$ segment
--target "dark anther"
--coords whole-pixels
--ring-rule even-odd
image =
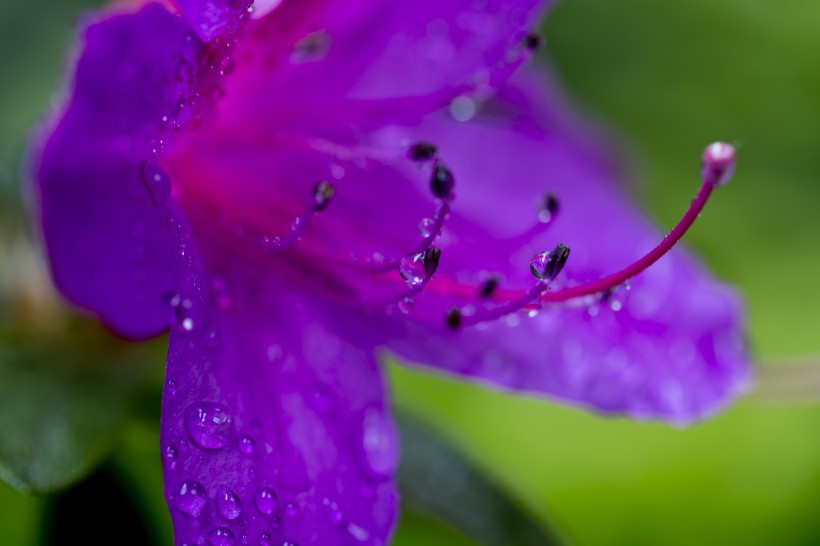
[[[446,313],[445,318],[445,322],[447,326],[451,329],[455,330],[459,329],[462,323],[462,313],[457,307],[453,307]]]
[[[550,281],[554,280],[560,273],[567,261],[570,251],[569,247],[560,242],[552,252],[544,270],[544,277]]]
[[[437,248],[429,248],[424,251],[424,255],[423,262],[426,275],[430,277],[435,273],[438,267],[440,259],[441,254],[441,250]]]
[[[540,221],[545,223],[553,220],[560,208],[560,204],[558,199],[553,193],[548,193],[543,197],[538,215]]]
[[[530,269],[533,275],[537,278],[551,283],[560,273],[564,266],[569,256],[570,250],[565,244],[559,243],[552,252],[543,252],[535,256],[530,263]]]
[[[315,205],[314,207],[316,211],[321,211],[325,209],[335,194],[335,189],[333,185],[326,181],[320,181],[314,188],[314,195]]]
[[[478,296],[482,298],[488,298],[493,295],[499,285],[499,281],[498,277],[492,276],[485,281],[480,287],[478,292]]]
[[[439,198],[444,199],[451,197],[455,182],[454,176],[450,170],[441,163],[436,163],[431,180],[431,189],[434,195]]]
[[[533,51],[538,49],[542,46],[544,41],[542,36],[535,32],[531,32],[525,37],[523,41],[523,45],[529,50]]]
[[[419,142],[410,147],[408,154],[411,160],[420,162],[432,160],[436,157],[437,149],[435,145],[424,142]]]

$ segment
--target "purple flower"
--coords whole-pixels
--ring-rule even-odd
[[[717,144],[705,152],[702,190],[680,224],[665,241],[625,198],[599,139],[570,115],[543,69],[524,64],[540,41],[532,34],[545,3],[534,0],[445,0],[414,2],[359,0],[257,2],[255,13],[240,0],[177,0],[178,13],[155,3],[89,25],[68,99],[38,153],[37,182],[42,228],[55,281],[65,296],[125,337],[140,340],[171,330],[161,428],[167,496],[179,544],[341,545],[389,543],[398,505],[393,475],[399,460],[398,440],[377,355],[384,348],[399,358],[503,388],[587,406],[597,411],[683,423],[713,413],[741,391],[748,380],[740,301],[683,252],[674,251],[641,274],[675,243],[734,164],[732,148]]]

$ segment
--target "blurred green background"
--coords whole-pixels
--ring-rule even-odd
[[[562,0],[546,22],[546,54],[580,107],[616,132],[634,164],[636,194],[663,227],[674,224],[697,186],[697,157],[705,144],[718,138],[741,144],[738,175],[719,193],[686,239],[723,278],[738,286],[748,300],[752,343],[761,365],[761,390],[719,417],[688,429],[604,418],[542,402],[509,396],[393,366],[391,371],[397,403],[437,427],[534,516],[558,528],[572,543],[584,546],[623,545],[820,545],[820,405],[820,362],[820,303],[820,213],[820,4],[814,0],[687,0],[681,3],[652,0]],[[1,0],[0,9],[0,243],[9,242],[20,208],[15,189],[26,137],[55,94],[78,13],[97,3],[92,0]],[[126,445],[114,453],[111,467],[158,536],[171,543],[162,495],[156,424],[150,416],[129,425],[122,434]],[[53,508],[54,499],[23,496],[0,484],[0,543],[11,546],[40,544],[43,518]],[[407,512],[396,540],[397,545],[468,545],[473,543],[426,514]],[[161,382],[162,348],[151,348],[156,363],[149,381]],[[9,269],[8,254],[0,257],[0,270]],[[0,328],[9,319],[0,308]],[[799,355],[806,363],[788,362]]]

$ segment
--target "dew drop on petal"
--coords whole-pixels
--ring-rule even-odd
[[[232,531],[224,527],[220,527],[209,532],[207,536],[208,544],[211,546],[233,546],[235,541],[235,537]]]
[[[363,528],[351,522],[348,526],[348,531],[353,538],[360,542],[364,542],[370,539],[370,533]]]
[[[201,448],[210,449],[220,449],[228,444],[232,430],[232,420],[230,415],[221,407],[216,404],[205,402],[190,407],[185,413],[185,426],[189,436],[193,442]]]
[[[233,520],[240,516],[241,510],[241,502],[237,494],[230,490],[223,490],[217,499],[217,505],[220,513],[226,520]]]
[[[365,469],[373,478],[380,480],[386,479],[393,475],[398,465],[399,459],[399,444],[398,435],[392,420],[382,411],[371,407],[364,414],[362,425],[362,450]]]
[[[423,218],[419,223],[418,228],[419,234],[423,237],[428,237],[432,235],[435,224],[435,221],[431,218]]]
[[[260,514],[267,516],[271,516],[275,511],[277,503],[277,497],[275,492],[269,488],[261,488],[256,491],[254,499],[256,507]]]
[[[409,254],[400,259],[399,272],[401,276],[407,283],[411,287],[420,284],[424,279],[425,275],[424,254],[422,253],[417,253],[413,254]]]
[[[170,179],[166,172],[158,165],[154,163],[146,162],[142,164],[142,173],[143,183],[153,199],[158,202],[163,202],[171,195],[171,184]]]
[[[255,450],[255,442],[253,438],[247,435],[243,435],[239,441],[239,450],[244,454],[250,456],[254,454]]]
[[[336,502],[326,497],[323,502],[326,518],[331,525],[337,526],[341,525],[344,519],[344,514]]]
[[[265,532],[264,532],[259,535],[258,540],[258,545],[261,546],[268,546],[272,545],[273,541],[272,537],[269,533]]]
[[[180,487],[174,501],[175,506],[183,513],[193,517],[198,518],[202,513],[207,501],[207,497],[204,489],[202,485],[193,481],[185,481]]]
[[[471,120],[475,117],[477,111],[477,107],[474,99],[466,95],[462,95],[457,97],[450,102],[449,109],[450,114],[453,119],[460,122],[467,122]]]
[[[285,515],[289,517],[290,518],[295,518],[299,513],[299,508],[293,503],[288,503],[285,507]]]
[[[412,298],[406,297],[398,302],[396,305],[397,309],[403,314],[407,315],[411,312],[414,306],[414,302]]]

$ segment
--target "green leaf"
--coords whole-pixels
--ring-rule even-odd
[[[0,473],[0,479],[19,491],[42,493],[60,489],[81,478],[101,460],[115,444],[129,412],[131,398],[123,385],[109,380],[100,372],[72,364],[69,360],[78,358],[74,352],[58,347],[48,347],[40,349],[0,345]]]
[[[404,506],[435,516],[484,546],[551,546],[565,543],[554,531],[548,529],[524,510],[497,485],[438,434],[418,420],[406,414],[397,415],[403,446],[403,457],[399,472],[399,483]]]

